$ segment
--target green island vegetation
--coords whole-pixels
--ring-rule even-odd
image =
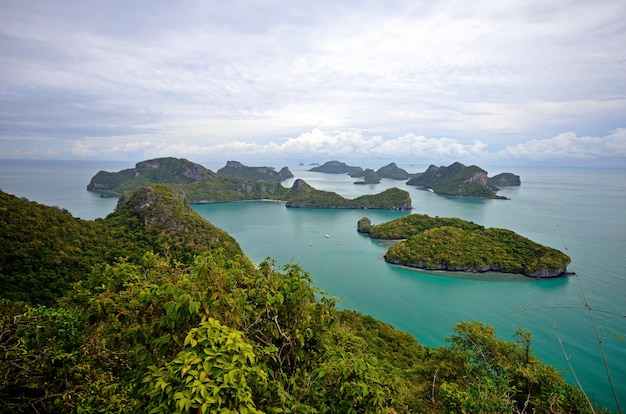
[[[230,175],[257,180],[281,182],[289,178],[293,178],[293,175],[287,167],[283,167],[278,173],[273,167],[252,167],[246,166],[237,161],[227,161],[226,165],[217,171],[217,175]]]
[[[362,196],[353,200],[347,199],[333,192],[328,192],[315,189],[301,180],[296,180],[291,188],[284,187],[279,183],[292,173],[285,167],[278,174],[271,167],[247,167],[235,161],[229,161],[220,174],[215,173],[199,165],[184,159],[170,158],[160,158],[137,163],[135,168],[113,173],[100,171],[90,180],[87,190],[100,192],[104,196],[115,196],[134,191],[143,186],[151,184],[166,184],[183,192],[191,204],[201,204],[253,200],[268,200],[285,201],[287,207],[316,208],[382,209],[397,210],[411,209],[411,200],[408,192],[396,188],[373,195]],[[258,179],[259,174],[266,179]],[[276,174],[285,178],[277,178]]]
[[[410,195],[405,191],[395,188],[388,189],[378,194],[360,196],[354,199],[347,199],[333,192],[328,192],[314,189],[299,178],[294,184],[286,202],[287,207],[314,208],[358,209],[378,209],[401,210],[412,210]]]
[[[66,211],[0,193],[0,255],[0,412],[71,413],[133,412],[158,413],[474,413],[587,413],[607,411],[592,408],[582,391],[567,383],[556,369],[533,356],[530,332],[519,328],[514,341],[499,340],[493,328],[478,321],[460,321],[445,346],[431,348],[420,345],[415,338],[369,316],[335,308],[335,300],[313,286],[311,276],[297,264],[278,266],[270,257],[256,266],[244,255],[234,239],[193,212],[181,192],[168,186],[150,185],[121,198],[115,211],[105,218],[87,222],[73,217]]]
[[[509,173],[503,173],[489,179],[486,171],[475,165],[470,166],[466,166],[458,162],[456,162],[446,167],[439,167],[432,165],[423,173],[416,174],[405,183],[411,185],[429,189],[438,194],[452,196],[473,197],[497,199],[506,199],[506,197],[499,196],[495,193],[500,190],[499,186],[518,186],[521,184],[519,176]]]
[[[538,244],[510,230],[495,228],[485,228],[480,225],[457,218],[442,218],[419,214],[412,214],[378,225],[372,225],[369,219],[365,217],[357,223],[357,231],[367,234],[374,239],[383,239],[402,240],[389,248],[384,257],[390,263],[431,270],[461,271],[470,272],[485,272],[489,271],[520,274],[537,278],[561,276],[566,273],[567,266],[570,262],[569,256],[555,249]]]

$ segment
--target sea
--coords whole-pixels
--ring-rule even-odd
[[[310,165],[287,165],[295,177],[282,183],[288,188],[299,177],[317,189],[336,192],[348,198],[377,193],[394,186],[408,191],[412,199],[413,211],[292,209],[279,202],[253,201],[192,206],[200,215],[235,237],[246,254],[257,263],[271,257],[278,267],[297,263],[312,276],[315,285],[339,300],[338,307],[368,314],[414,336],[423,345],[437,347],[445,345],[457,322],[478,320],[493,326],[501,339],[513,340],[517,327],[532,331],[532,351],[543,361],[554,366],[574,385],[578,380],[593,403],[616,410],[616,394],[623,409],[626,402],[626,168],[499,167],[486,168],[491,176],[501,172],[520,174],[522,186],[503,189],[499,194],[510,198],[503,200],[446,197],[405,185],[404,181],[387,180],[375,185],[356,185],[350,176],[309,172]],[[432,272],[399,267],[384,262],[383,255],[392,242],[379,242],[356,232],[357,220],[367,216],[376,225],[411,213],[443,217],[456,217],[486,226],[510,229],[534,241],[563,251],[573,258],[569,268],[576,275],[540,280],[517,275]],[[47,205],[65,209],[81,219],[91,220],[108,215],[115,209],[117,198],[103,198],[85,189],[91,178],[100,170],[115,171],[134,167],[134,162],[116,161],[0,160],[0,190]],[[397,164],[411,173],[424,171],[428,166]],[[226,163],[195,161],[215,171]],[[374,165],[359,165],[376,169],[393,160]],[[270,165],[278,170],[286,164]]]

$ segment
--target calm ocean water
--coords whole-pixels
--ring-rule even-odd
[[[506,170],[521,175],[522,186],[501,191],[510,201],[447,198],[406,186],[402,181],[383,180],[379,185],[354,185],[351,177],[307,172],[305,166],[289,166],[292,172],[316,188],[336,192],[350,198],[396,186],[410,192],[415,212],[444,217],[458,217],[490,227],[508,228],[533,240],[567,252],[573,258],[569,269],[579,276],[538,281],[520,276],[450,274],[409,270],[386,264],[382,259],[386,246],[356,233],[356,222],[365,215],[377,224],[409,213],[371,210],[345,210],[288,209],[280,202],[247,202],[193,206],[198,213],[236,238],[248,256],[257,263],[270,256],[279,264],[298,263],[311,274],[316,285],[341,300],[340,307],[366,313],[411,333],[424,345],[439,346],[451,335],[454,324],[461,320],[480,320],[494,326],[502,339],[511,339],[517,327],[533,331],[533,351],[544,361],[554,365],[573,381],[557,337],[557,330],[578,377],[590,397],[601,405],[614,407],[614,401],[592,323],[582,304],[583,293],[592,307],[622,407],[626,404],[626,318],[626,237],[626,169],[545,169],[511,168],[490,170],[490,176]],[[117,200],[102,198],[85,190],[91,177],[99,170],[116,171],[135,166],[130,162],[0,160],[0,187],[3,191],[48,205],[58,206],[83,219],[102,217],[113,211]],[[411,172],[423,171],[427,166],[414,167],[400,166]],[[216,170],[223,166],[206,163],[206,167]]]

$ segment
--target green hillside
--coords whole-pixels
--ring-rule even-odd
[[[0,305],[0,413],[71,413],[411,413],[481,412],[592,413],[581,392],[565,382],[557,370],[540,362],[532,353],[530,332],[519,329],[514,342],[500,340],[492,328],[479,322],[460,321],[444,348],[423,347],[411,336],[368,316],[335,308],[335,301],[313,286],[310,274],[296,264],[281,266],[269,258],[256,266],[243,256],[235,240],[191,211],[181,192],[166,186],[143,187],[120,201],[117,210],[106,218],[94,221],[77,220],[66,212],[2,193],[0,239],[2,246]],[[43,302],[38,291],[63,278]]]

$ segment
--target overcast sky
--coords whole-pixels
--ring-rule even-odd
[[[178,156],[193,159],[291,159],[295,161],[372,158],[394,160],[484,162],[601,163],[626,167],[626,2],[622,0],[439,0],[435,1],[301,0],[214,1],[0,0],[0,158],[115,159],[141,160],[161,156]]]

